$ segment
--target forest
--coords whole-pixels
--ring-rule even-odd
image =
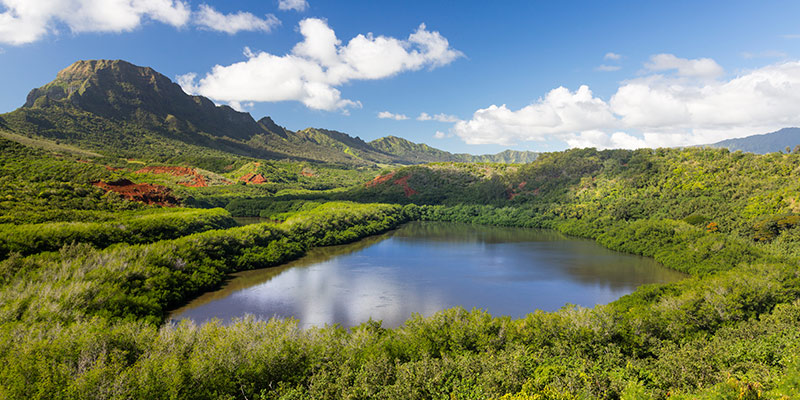
[[[0,398],[319,399],[323,398],[580,399],[793,399],[800,395],[800,154],[771,153],[763,155],[707,148],[619,150],[578,149],[539,154],[535,161],[523,164],[437,162],[410,166],[358,166],[291,160],[225,159],[225,166],[193,165],[184,160],[138,162],[110,156],[90,158],[62,147],[41,148],[0,138]],[[567,306],[555,312],[534,311],[523,318],[494,317],[482,310],[448,309],[429,317],[416,316],[392,330],[373,320],[351,329],[335,326],[301,329],[296,321],[243,318],[231,324],[167,323],[166,313],[202,293],[220,286],[232,272],[275,266],[301,256],[311,248],[351,242],[392,229],[408,221],[446,221],[550,229],[593,240],[610,249],[649,257],[689,276],[672,284],[646,285],[612,303],[591,308]],[[178,202],[172,207],[144,204],[96,184],[122,180],[163,187]],[[210,185],[186,185],[188,177],[152,172],[164,167],[192,167]],[[234,216],[261,216],[265,222],[239,227]],[[255,184],[239,178],[260,175],[270,183]]]

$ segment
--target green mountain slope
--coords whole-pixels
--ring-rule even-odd
[[[788,147],[793,150],[796,146],[800,145],[800,128],[784,128],[777,131],[765,134],[755,135],[742,138],[724,140],[707,146],[717,148],[726,148],[733,152],[738,150],[760,154],[783,151]]]
[[[474,155],[462,153],[455,154],[434,148],[422,143],[416,143],[394,136],[387,136],[368,142],[371,146],[386,153],[398,156],[404,159],[415,163],[436,162],[488,162],[511,163],[526,163],[534,161],[537,157],[539,153],[527,151],[521,151],[507,150],[503,152],[491,155]]]
[[[22,107],[10,113],[0,115],[0,129],[28,138],[43,138],[57,141],[110,156],[176,163],[185,163],[217,171],[240,156],[268,159],[289,159],[353,165],[402,164],[443,161],[480,162],[529,162],[535,158],[535,153],[509,151],[495,155],[477,156],[450,153],[395,137],[382,138],[369,143],[337,131],[314,128],[294,132],[278,125],[269,116],[257,121],[248,113],[237,111],[227,106],[218,106],[205,97],[188,95],[176,83],[149,67],[142,67],[120,60],[91,60],[76,62],[58,73],[55,80],[31,91]]]

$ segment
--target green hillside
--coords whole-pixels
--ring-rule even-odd
[[[526,163],[534,161],[538,155],[538,153],[526,151],[521,151],[507,150],[503,152],[492,155],[474,155],[462,153],[456,154],[451,153],[434,148],[422,143],[414,143],[405,139],[394,136],[388,136],[374,140],[369,143],[372,147],[384,152],[390,154],[400,157],[405,160],[415,163],[440,162],[486,162],[509,163]]]
[[[93,182],[135,178],[130,169],[112,170],[61,148],[35,149],[1,138],[0,177],[4,224],[0,224],[0,374],[0,397],[83,398],[90,392],[109,398],[434,398],[439,397],[529,399],[533,398],[784,399],[799,396],[800,308],[800,206],[800,154],[759,155],[711,149],[576,150],[544,154],[531,164],[441,163],[399,168],[345,190],[301,190],[279,193],[250,191],[235,209],[274,218],[270,222],[234,228],[227,210],[152,207],[100,190]],[[518,320],[454,308],[427,318],[416,317],[394,330],[372,321],[349,330],[337,327],[302,330],[294,322],[242,320],[232,324],[164,325],[165,312],[204,292],[220,286],[231,272],[282,264],[313,247],[347,242],[390,229],[408,220],[437,220],[553,229],[596,240],[608,248],[654,258],[667,267],[688,273],[689,278],[668,285],[647,285],[610,304],[587,309],[569,306],[552,313],[534,312]],[[250,185],[197,187],[206,191],[249,190]],[[269,164],[275,175],[300,166]],[[242,163],[239,173],[264,166]],[[365,203],[331,201],[347,199]]]
[[[0,399],[159,398],[196,399],[564,399],[797,399],[800,391],[800,153],[751,153],[708,148],[617,150],[576,149],[542,154],[508,152],[485,159],[449,153],[394,137],[367,142],[337,131],[311,128],[293,133],[266,117],[259,120],[186,94],[156,72],[120,61],[76,62],[52,83],[33,91],[24,107],[0,117]],[[389,231],[408,221],[443,221],[550,229],[591,240],[613,250],[649,257],[687,276],[677,283],[645,285],[610,303],[589,308],[567,305],[555,312],[535,311],[519,320],[456,307],[428,317],[415,316],[393,330],[371,320],[349,330],[336,325],[303,330],[294,319],[262,321],[247,317],[229,324],[167,323],[168,312],[225,284],[233,273],[284,264],[317,247],[345,244]],[[241,227],[233,216],[260,216],[267,220]],[[452,161],[410,165],[445,158]]]
[[[533,159],[532,154],[511,151],[491,156],[454,155],[422,144],[419,150],[399,152],[388,151],[380,140],[370,143],[333,130],[309,128],[295,132],[279,126],[268,116],[256,122],[250,114],[236,111],[227,106],[218,106],[205,97],[188,95],[170,79],[150,68],[137,66],[121,60],[92,60],[76,62],[58,73],[55,80],[30,92],[23,107],[0,116],[0,128],[29,138],[37,137],[55,140],[114,157],[133,158],[170,163],[181,163],[204,167],[219,173],[221,167],[235,161],[238,156],[276,160],[285,159],[363,166],[379,164],[409,164],[434,161],[474,161],[527,162]]]

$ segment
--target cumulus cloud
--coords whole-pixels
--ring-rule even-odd
[[[240,11],[236,13],[228,14],[221,13],[207,5],[203,4],[196,13],[194,22],[203,29],[206,29],[223,32],[230,34],[235,34],[241,31],[258,31],[269,32],[281,23],[279,19],[272,14],[268,14],[262,19],[248,12],[244,12]]]
[[[378,118],[383,119],[405,120],[409,119],[409,117],[403,114],[395,114],[388,111],[383,111],[378,113]]]
[[[310,6],[306,0],[279,0],[279,4],[278,6],[280,10],[294,10],[300,12],[304,11]]]
[[[616,61],[621,59],[622,57],[621,55],[616,53],[610,52],[609,52],[604,55],[604,59],[607,60],[612,60]]]
[[[544,98],[516,111],[503,106],[492,105],[476,111],[470,120],[455,123],[451,131],[469,144],[508,144],[524,141],[562,140],[572,147],[624,148],[681,146],[712,143],[720,140],[777,130],[783,127],[800,125],[800,61],[778,63],[750,71],[729,79],[708,79],[719,67],[712,59],[702,63],[670,62],[672,75],[655,74],[623,82],[608,102],[595,97],[586,85],[574,92],[562,87],[552,90]],[[654,57],[658,61],[669,60],[673,57]]]
[[[582,132],[565,135],[564,139],[570,147],[577,148],[591,147],[602,148],[627,148],[631,149],[648,147],[645,140],[636,137],[623,132],[615,132],[610,134],[599,130],[590,130]]]
[[[429,113],[422,112],[417,118],[418,121],[428,121],[432,120],[440,122],[452,123],[460,120],[458,117],[451,115],[441,113],[433,115],[427,114]]]
[[[423,23],[405,40],[390,37],[359,34],[344,45],[323,19],[308,18],[299,22],[299,30],[304,39],[287,54],[280,56],[264,52],[244,51],[247,60],[225,66],[217,65],[199,81],[195,81],[197,75],[187,74],[177,78],[186,92],[199,94],[215,100],[227,102],[238,101],[271,102],[293,100],[301,102],[311,109],[332,110],[361,106],[359,102],[342,98],[341,93],[337,87],[354,80],[371,80],[387,78],[403,72],[443,66],[464,55],[450,46],[448,40],[437,31],[428,31]]]
[[[0,0],[0,43],[20,45],[36,42],[49,34],[59,33],[60,26],[65,25],[72,33],[93,32],[119,32],[130,31],[137,28],[147,20],[157,21],[180,28],[192,24],[200,28],[234,34],[241,31],[258,31],[269,32],[281,23],[273,14],[268,14],[262,19],[250,13],[241,11],[229,14],[224,14],[205,4],[200,5],[197,11],[192,11],[187,1],[183,0]]]
[[[0,42],[15,45],[20,45],[34,42],[57,30],[57,23],[65,24],[72,33],[89,32],[119,32],[134,30],[146,19],[154,20],[177,27],[185,26],[189,22],[191,13],[189,5],[183,0],[0,0],[0,10],[5,9],[0,15]]]
[[[645,64],[645,68],[651,71],[664,71],[675,70],[679,76],[689,77],[710,78],[714,78],[723,74],[724,70],[714,60],[709,58],[691,59],[680,58],[670,54],[659,54],[651,56],[649,62]]]
[[[593,95],[588,86],[584,85],[574,92],[564,87],[553,89],[542,99],[518,110],[511,110],[505,104],[500,106],[492,105],[487,108],[477,110],[473,115],[471,120],[456,122],[453,129],[455,134],[470,144],[496,144],[507,145],[520,141],[543,141],[554,135],[560,137],[570,133],[609,127],[617,123],[607,103]]]
[[[437,139],[442,139],[447,138],[453,136],[445,133],[441,131],[436,131],[434,135],[434,138]]]

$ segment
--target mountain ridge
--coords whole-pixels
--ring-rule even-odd
[[[256,121],[248,112],[239,112],[226,105],[216,105],[206,97],[186,94],[180,86],[152,68],[137,66],[123,60],[80,60],[59,71],[53,81],[30,91],[23,106],[12,112],[0,115],[3,126],[14,133],[29,136],[38,136],[121,157],[149,158],[164,162],[193,159],[220,160],[234,156],[273,159],[291,159],[355,165],[392,164],[411,164],[442,161],[481,162],[527,162],[535,159],[538,153],[509,151],[495,155],[475,156],[467,154],[454,154],[396,137],[382,138],[369,142],[335,130],[311,127],[294,132],[279,125],[269,115]]]
[[[726,148],[733,152],[737,150],[759,154],[784,151],[788,146],[790,150],[795,151],[796,146],[800,145],[800,128],[796,127],[787,127],[777,131],[761,134],[752,135],[740,138],[729,139],[703,146],[717,148]]]

